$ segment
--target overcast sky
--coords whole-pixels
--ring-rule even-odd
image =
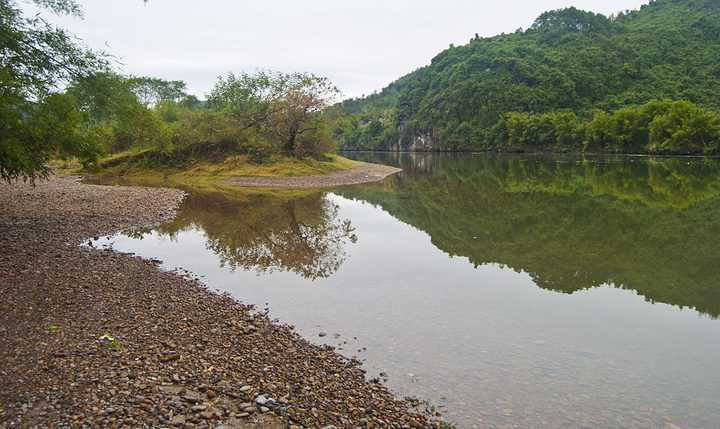
[[[69,30],[94,50],[106,50],[120,61],[119,70],[124,74],[186,81],[189,93],[202,99],[212,88],[218,77],[231,71],[252,73],[256,68],[287,72],[308,72],[329,78],[343,93],[344,98],[357,97],[381,89],[399,77],[430,63],[432,58],[451,44],[464,45],[476,34],[485,37],[527,28],[541,12],[572,6],[607,15],[620,11],[637,9],[648,0],[367,0],[354,1],[334,0],[149,0],[146,4],[139,0],[77,0],[84,8],[84,20],[66,18],[58,19],[45,10],[41,16]]]

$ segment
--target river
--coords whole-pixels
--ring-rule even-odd
[[[268,311],[279,322],[292,325],[311,342],[332,344],[341,353],[362,360],[370,378],[379,377],[398,395],[415,395],[459,428],[502,427],[712,428],[720,419],[720,164],[717,160],[694,158],[615,157],[473,154],[394,154],[350,153],[345,156],[402,167],[403,171],[380,182],[325,190],[191,189],[175,221],[150,230],[130,231],[97,240],[94,244],[161,260],[166,269],[180,268],[200,277],[211,288]]]

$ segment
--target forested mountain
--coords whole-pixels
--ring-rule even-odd
[[[397,80],[381,92],[365,98],[345,101],[343,107],[350,120],[342,137],[345,147],[371,149],[554,149],[561,150],[586,148],[628,152],[716,152],[720,144],[720,119],[716,113],[720,102],[720,0],[654,0],[637,10],[606,16],[571,8],[546,12],[539,16],[527,30],[485,38],[476,37],[464,46],[451,46],[433,58],[431,64]]]

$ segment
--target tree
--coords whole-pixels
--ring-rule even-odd
[[[178,103],[180,105],[188,109],[194,109],[202,105],[202,103],[197,97],[197,96],[191,94],[182,98]]]
[[[99,72],[77,78],[68,86],[67,93],[73,96],[76,101],[78,109],[86,115],[84,131],[99,144],[103,145],[105,150],[111,152],[117,152],[125,150],[132,146],[141,147],[147,147],[161,140],[161,128],[158,118],[147,107],[145,103],[141,102],[133,88],[133,78],[128,78],[112,72]],[[162,79],[146,79],[161,82]],[[156,99],[157,95],[152,96]]]
[[[649,150],[680,151],[688,151],[695,152],[699,150],[707,151],[715,147],[720,131],[720,117],[707,112],[687,101],[681,100],[672,103],[665,114],[656,116],[649,125]]]
[[[178,101],[187,96],[186,91],[186,83],[179,80],[168,81],[163,79],[150,77],[133,77],[128,78],[128,83],[131,89],[136,95],[139,101],[143,103],[146,107],[151,107],[161,102],[168,101]]]
[[[317,157],[330,150],[331,141],[326,128],[328,115],[325,111],[330,105],[331,101],[339,94],[339,90],[330,84],[327,78],[315,76],[311,74],[295,74],[290,76],[287,87],[281,96],[273,101],[273,130],[277,137],[282,143],[282,150],[286,155],[298,157],[307,156]]]
[[[600,14],[579,10],[573,6],[568,8],[545,12],[536,19],[533,24],[534,29],[547,27],[561,31],[574,32],[585,32],[594,31],[607,32],[611,20]]]
[[[54,156],[79,156],[85,163],[94,160],[100,150],[89,141],[77,135],[81,120],[73,111],[74,107],[72,98],[58,94],[57,88],[73,78],[104,67],[106,63],[103,57],[95,54],[74,42],[69,34],[52,26],[39,16],[25,18],[14,0],[0,0],[0,178],[9,181],[20,179],[31,180],[47,177],[49,171],[45,163]],[[33,0],[37,5],[57,14],[67,14],[81,17],[81,9],[74,0]]]
[[[248,128],[254,126],[267,120],[270,115],[269,109],[272,102],[280,96],[286,84],[286,75],[262,70],[258,70],[253,76],[243,72],[238,77],[233,72],[228,73],[227,78],[219,77],[210,94],[206,95],[207,101],[207,107],[230,112]]]
[[[89,122],[100,123],[109,121],[120,115],[134,105],[139,104],[137,97],[130,87],[126,78],[113,72],[104,71],[81,76],[75,79],[68,85],[66,92],[76,99],[77,107],[87,115]]]
[[[229,112],[245,129],[256,128],[259,134],[269,141],[276,152],[295,157],[318,157],[332,149],[333,143],[330,134],[331,115],[326,110],[341,92],[325,78],[306,73],[296,73],[290,74],[260,70],[253,75],[243,73],[238,76],[230,72],[226,78],[220,77],[207,98],[207,107]]]

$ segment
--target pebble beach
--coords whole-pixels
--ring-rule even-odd
[[[80,182],[78,175],[56,174],[34,186],[23,182],[0,183],[0,426],[10,428],[94,427],[259,428],[421,428],[438,427],[412,398],[397,398],[376,379],[368,379],[359,362],[339,355],[332,347],[314,345],[299,336],[291,326],[276,324],[260,310],[211,291],[209,286],[180,272],[167,272],[158,268],[159,262],[88,246],[88,238],[159,224],[171,218],[184,196],[182,191],[170,189],[87,185]]]

